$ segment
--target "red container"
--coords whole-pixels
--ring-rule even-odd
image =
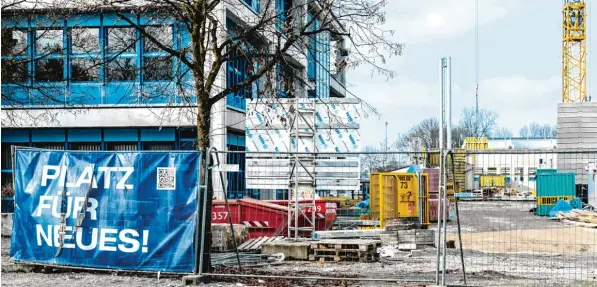
[[[438,191],[440,179],[440,175],[439,168],[424,168],[422,171],[428,175],[428,187],[429,193],[437,193]]]
[[[437,198],[433,199],[428,199],[430,211],[429,221],[432,222],[437,222],[438,220],[438,199]],[[449,204],[445,204],[446,208],[442,207],[442,208],[445,213],[446,218],[449,218]],[[444,199],[440,201],[444,202]]]
[[[229,223],[229,215],[233,224],[242,224],[248,227],[249,231],[247,239],[256,238],[263,236],[284,236],[287,234],[288,220],[288,200],[270,201],[265,201],[246,198],[236,200],[228,200],[230,213],[228,213],[224,200],[217,200],[213,201],[212,210],[212,223]],[[324,200],[316,200],[316,230],[329,230],[336,218],[336,202]],[[302,214],[299,214],[299,227],[309,226],[310,224]],[[310,237],[311,231],[300,231],[301,236]],[[310,219],[311,209],[306,207],[303,210]],[[306,203],[311,201],[306,200],[299,203]]]
[[[327,200],[315,200],[315,215],[316,221],[315,226],[317,231],[324,230],[329,230],[332,226],[337,217],[336,209],[339,204],[339,201]],[[306,226],[310,226],[310,224],[304,217],[301,212],[299,215],[299,226],[302,227]],[[266,202],[282,205],[286,207],[288,206],[288,200],[271,200]],[[306,207],[302,210],[307,216],[310,220],[312,211],[311,207]],[[311,203],[311,200],[300,200],[299,204]],[[308,236],[304,235],[303,236],[307,237],[311,236],[309,232]]]

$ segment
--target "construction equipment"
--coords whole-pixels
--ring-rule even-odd
[[[380,226],[384,227],[388,220],[397,220],[416,221],[421,220],[421,224],[429,224],[428,191],[428,183],[427,174],[420,174],[419,178],[415,173],[405,173],[382,172],[378,173],[371,173],[370,178],[370,199],[371,219],[375,219],[380,221]],[[420,185],[422,190],[418,190]],[[423,218],[419,218],[421,214]],[[421,208],[421,213],[418,212]]]
[[[563,9],[563,22],[562,55],[562,102],[587,102],[587,46],[586,41],[587,33],[586,24],[587,14],[585,0],[564,0]]]

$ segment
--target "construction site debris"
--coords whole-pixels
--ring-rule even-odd
[[[316,239],[372,239],[379,240],[381,235],[384,231],[380,229],[373,229],[369,230],[343,230],[321,231],[317,231],[313,233],[313,238]]]
[[[275,241],[284,239],[286,237],[282,236],[275,236],[273,237],[264,236],[256,238],[250,239],[238,246],[238,251],[244,251],[242,252],[253,251],[260,251],[263,245],[267,243]]]
[[[435,234],[435,230],[415,229],[407,230],[386,231],[386,233],[380,235],[381,240],[384,245],[394,246],[401,250],[414,250],[423,248],[427,246],[435,246],[435,240],[434,238]]]
[[[240,253],[238,255],[242,266],[253,267],[274,264],[278,264],[283,262],[285,258],[285,255],[281,253],[273,254],[262,254]],[[212,265],[216,266],[227,265],[236,266],[238,263],[237,254],[234,252],[229,252],[225,253],[216,253],[212,254]]]
[[[380,221],[378,220],[361,220],[349,218],[338,218],[333,224],[337,227],[336,228],[344,230],[349,229],[356,229],[364,227],[379,227],[380,225]]]
[[[267,242],[262,245],[261,250],[262,254],[275,254],[280,253],[284,254],[287,259],[292,260],[309,260],[310,248],[312,241],[299,241],[287,239],[276,240]]]
[[[326,240],[311,243],[310,247],[312,254],[308,256],[310,261],[323,260],[327,261],[330,260],[335,262],[346,261],[371,262],[378,261],[379,257],[377,250],[381,245],[381,241],[377,240],[347,239],[330,239]]]
[[[574,209],[567,213],[563,212],[558,212],[555,217],[562,222],[573,225],[581,227],[593,228],[597,228],[597,212],[590,211],[586,210],[582,210]]]
[[[2,213],[1,216],[1,236],[6,237],[10,237],[12,233],[13,217],[13,213]]]
[[[223,251],[233,250],[235,247],[240,245],[244,241],[248,234],[248,229],[245,225],[235,224],[233,225],[234,233],[236,241],[236,245],[234,242],[230,226],[229,224],[212,224],[211,228],[212,234],[212,250]]]

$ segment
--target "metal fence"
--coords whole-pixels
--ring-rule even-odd
[[[214,202],[211,216],[214,251],[219,253],[213,257],[214,276],[252,277],[305,280],[424,282],[477,285],[494,284],[499,281],[505,285],[577,285],[583,283],[597,283],[597,234],[592,216],[577,211],[587,207],[590,176],[586,167],[597,161],[597,150],[569,151],[554,150],[532,151],[501,150],[483,151],[454,150],[447,155],[446,171],[438,170],[440,154],[436,152],[341,153],[258,153],[241,151],[211,152],[211,156],[220,160],[218,167],[213,167]],[[568,203],[578,209],[571,213],[548,216],[556,203],[566,209]],[[235,224],[235,243],[230,241],[230,223]],[[444,214],[447,222],[436,223]],[[446,187],[446,201],[440,191]],[[387,219],[379,220],[381,210]],[[365,199],[369,199],[369,206],[362,206]],[[367,180],[371,171],[375,172],[371,180]],[[370,283],[378,287],[386,283]],[[319,231],[335,229],[334,233]],[[329,241],[333,237],[344,238]]]
[[[595,183],[587,168],[597,160],[597,150],[574,151],[558,150],[541,151],[491,150],[465,152],[463,182],[464,190],[458,202],[451,202],[452,211],[458,205],[464,264],[469,283],[486,279],[503,280],[512,285],[533,285],[576,286],[588,283],[597,284],[597,217],[585,217],[579,214],[566,218],[550,213],[559,200],[572,201],[574,207],[581,209],[588,203],[588,185]],[[451,212],[447,230],[447,240],[455,242],[455,249],[448,249],[446,268],[452,280],[459,280],[457,273],[462,272],[460,255],[457,250],[459,244],[455,213]],[[453,169],[448,161],[448,168],[459,171],[456,163]]]

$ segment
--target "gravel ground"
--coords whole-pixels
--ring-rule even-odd
[[[468,285],[481,286],[597,286],[597,230],[573,227],[541,217],[535,216],[529,211],[534,204],[526,202],[468,202],[459,204],[467,280]],[[426,284],[406,284],[396,282],[407,279],[418,280],[433,280],[435,275],[436,249],[430,248],[411,252],[397,252],[394,258],[374,263],[345,263],[291,262],[259,269],[247,270],[243,273],[309,276],[331,276],[340,278],[359,277],[381,279],[397,279],[393,282],[311,281],[253,279],[230,279],[225,282],[213,282],[205,286],[394,286],[425,286]],[[141,275],[106,272],[79,272],[53,271],[15,272],[14,265],[8,258],[9,238],[2,238],[2,286],[47,286],[49,281],[54,286],[181,286],[181,276],[157,279],[157,274]],[[459,285],[463,283],[459,249],[449,249],[446,258],[446,283]],[[457,239],[457,224],[453,221],[448,223],[448,239]],[[221,273],[237,273],[232,270],[220,270]]]

